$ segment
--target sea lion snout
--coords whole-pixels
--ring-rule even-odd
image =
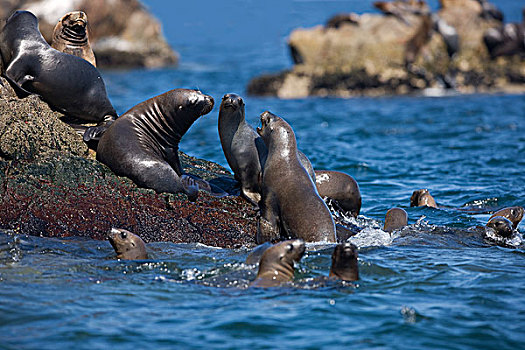
[[[244,107],[244,102],[242,98],[236,94],[232,93],[228,93],[223,96],[222,103],[222,107],[229,108],[237,109],[242,107],[243,105]]]

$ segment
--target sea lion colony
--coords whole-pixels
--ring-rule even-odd
[[[95,142],[98,160],[105,164],[118,175],[128,177],[139,186],[153,189],[157,192],[184,193],[191,200],[197,199],[199,189],[221,196],[228,194],[212,186],[202,179],[184,174],[178,156],[178,145],[182,137],[195,121],[212,110],[215,99],[195,90],[175,89],[141,103],[118,117],[107,96],[105,85],[95,65],[95,58],[89,44],[86,27],[88,17],[81,11],[65,14],[55,28],[52,47],[45,41],[39,31],[37,18],[29,11],[17,11],[11,15],[0,33],[0,51],[2,63],[2,74],[22,97],[31,93],[37,94],[52,107],[83,122],[97,122],[97,126],[84,129],[85,142]],[[336,227],[330,212],[322,198],[330,198],[339,209],[354,217],[358,217],[361,206],[361,196],[357,182],[348,174],[327,170],[314,170],[306,155],[299,151],[292,127],[282,118],[267,111],[261,114],[261,126],[256,130],[245,122],[244,102],[240,96],[226,93],[222,100],[219,114],[218,129],[224,154],[241,188],[241,195],[259,208],[257,243],[297,239],[291,243],[282,242],[270,248],[261,255],[260,271],[254,285],[271,286],[290,280],[293,275],[293,262],[299,260],[304,252],[304,244],[299,239],[309,242],[334,242],[338,240]],[[143,241],[138,236],[124,230],[113,229],[108,237],[120,259],[147,259]],[[495,213],[486,226],[504,237],[510,237],[523,217],[523,207],[513,207]],[[284,271],[277,280],[267,278],[268,272],[264,270],[271,252],[280,250],[291,256],[284,259]],[[394,208],[387,213],[384,230],[389,232],[400,229],[407,225],[408,218],[404,209]],[[412,195],[411,206],[426,206],[438,208],[428,190],[418,190]],[[357,259],[355,248],[338,246],[333,253]],[[345,264],[335,266],[352,266],[351,280],[357,280],[357,263]],[[333,270],[329,276],[339,276]]]

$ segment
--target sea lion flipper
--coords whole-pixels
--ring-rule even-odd
[[[182,175],[181,178],[181,183],[187,196],[189,200],[193,202],[197,199],[198,195],[198,191],[199,187],[195,179],[190,176],[186,175]]]
[[[259,202],[260,210],[260,215],[257,220],[257,233],[256,240],[258,244],[270,241],[280,239],[280,227],[279,218],[278,214],[274,212],[275,205],[271,205],[275,201],[271,195],[267,195]]]
[[[183,173],[182,167],[180,161],[178,152],[178,148],[167,148],[163,151],[165,151],[165,158],[167,162],[175,171],[180,177]]]
[[[83,138],[84,142],[88,142],[94,140],[98,141],[109,127],[115,120],[115,116],[110,115],[106,115],[103,121],[96,126],[87,128],[85,132],[84,133]]]

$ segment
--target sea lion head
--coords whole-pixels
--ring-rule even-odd
[[[404,209],[400,208],[392,208],[387,211],[385,218],[384,231],[387,232],[391,232],[394,230],[399,229],[405,227],[408,223],[408,217],[407,213]]]
[[[261,136],[268,148],[272,148],[272,144],[280,145],[280,148],[285,147],[296,147],[296,141],[294,132],[289,124],[281,118],[268,111],[264,111],[260,116],[261,126],[257,128],[257,133]]]
[[[270,279],[277,282],[282,282],[290,280],[293,278],[294,270],[294,262],[299,262],[305,251],[305,242],[301,239],[294,239],[281,242],[265,250],[260,259],[257,277]]]
[[[147,259],[148,257],[145,244],[143,240],[137,235],[131,232],[124,229],[112,228],[108,235],[108,239],[117,254],[118,259],[132,260],[141,259]]]
[[[214,101],[213,97],[206,95],[199,90],[185,89],[175,89],[177,93],[170,96],[174,96],[174,101],[172,101],[177,107],[178,110],[183,110],[196,116],[199,117],[208,113],[212,110],[214,105]]]
[[[240,119],[244,119],[245,115],[245,105],[243,99],[238,95],[233,93],[229,93],[224,95],[222,101],[219,113],[221,117],[226,115],[230,116],[228,119],[235,115]]]
[[[413,192],[413,193],[410,200],[410,207],[425,206],[437,208],[436,202],[429,192],[428,189],[421,189]]]
[[[516,229],[518,225],[521,221],[523,219],[524,213],[525,211],[523,207],[517,206],[513,206],[515,207],[509,207],[499,210],[492,215],[489,219],[489,221],[493,218],[497,216],[500,216],[509,219],[512,223],[513,230],[514,229]]]
[[[345,243],[341,243],[336,246],[332,255],[332,262],[330,270],[329,277],[334,277],[346,281],[355,281],[359,279],[358,266],[357,260],[358,256],[357,247],[351,243],[347,242]]]
[[[87,16],[84,12],[80,11],[74,11],[66,14],[60,19],[55,28],[55,33],[60,29],[60,33],[59,35],[63,36],[66,40],[75,42],[79,40],[86,41],[87,39]]]
[[[504,217],[500,216],[496,216],[492,218],[491,218],[486,225],[487,227],[491,228],[500,236],[507,238],[511,237],[513,232],[512,223],[510,220]]]

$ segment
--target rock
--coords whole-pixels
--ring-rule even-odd
[[[442,8],[435,14],[409,10],[392,16],[365,14],[358,17],[352,13],[352,23],[335,26],[318,26],[306,29],[296,29],[290,35],[288,42],[295,64],[293,69],[252,79],[247,86],[248,93],[253,95],[276,96],[284,98],[300,98],[308,96],[348,96],[416,93],[427,88],[454,88],[459,92],[468,93],[478,91],[525,91],[525,86],[521,82],[525,80],[525,60],[518,56],[504,57],[492,61],[483,41],[483,33],[489,28],[502,25],[498,20],[483,17],[480,2],[473,0],[442,0]],[[404,9],[403,5],[395,9]]]
[[[12,12],[18,9],[30,10],[39,18],[39,27],[45,39],[50,43],[54,27],[60,18],[68,12],[78,10],[84,11],[88,15],[90,41],[97,60],[97,65],[101,67],[157,67],[178,64],[178,55],[170,48],[162,34],[160,23],[145,8],[138,0],[71,0],[67,1],[55,0],[0,0],[0,18],[5,21]]]
[[[188,201],[185,195],[158,194],[151,190],[139,188],[129,179],[115,176],[106,166],[96,161],[78,135],[67,125],[61,122],[59,113],[53,111],[35,95],[19,100],[5,80],[0,79],[0,228],[22,233],[46,237],[81,236],[104,240],[111,227],[123,228],[138,234],[145,242],[168,241],[179,243],[200,243],[221,247],[251,246],[255,244],[256,224],[256,213],[251,205],[239,196],[216,198],[201,191],[196,203]],[[226,169],[216,164],[188,156],[180,152],[181,162],[187,172],[199,176],[229,191],[238,193],[237,183]]]

